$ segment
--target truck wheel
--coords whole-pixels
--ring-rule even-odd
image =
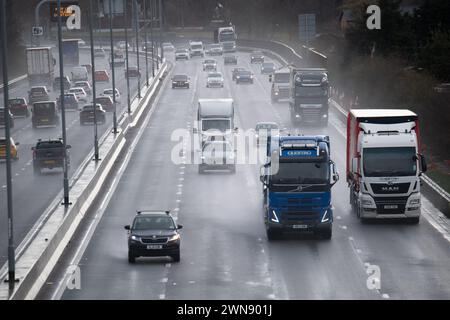
[[[136,258],[130,251],[128,254],[128,262],[132,264],[133,264],[137,261],[135,260]]]
[[[200,166],[198,168],[198,172],[199,174],[203,174],[204,173],[204,169]]]
[[[271,241],[279,239],[281,235],[281,232],[272,228],[267,228],[266,231],[267,237],[269,241]]]
[[[236,168],[234,165],[230,170],[231,173],[234,174],[236,173]]]
[[[330,225],[329,227],[323,230],[318,231],[315,233],[323,239],[324,239],[328,240],[332,238],[332,226]]]

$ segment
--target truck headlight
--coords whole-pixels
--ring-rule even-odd
[[[240,76],[236,76],[236,79],[240,79]]]
[[[321,117],[326,118],[329,116],[327,114],[322,114],[324,115]]]
[[[322,217],[321,221],[322,223],[330,221],[330,217],[328,213],[328,210],[326,210]]]
[[[273,222],[279,223],[279,220],[277,215],[275,211],[276,210],[272,210],[272,216],[270,220]]]
[[[137,236],[133,235],[131,236],[131,240],[135,241],[139,241],[141,239]]]
[[[295,115],[296,118],[300,118],[300,115],[298,114]]]
[[[279,92],[277,91],[274,92],[275,95],[279,95]]]
[[[410,205],[419,205],[420,203],[420,198],[416,198],[418,199],[413,199],[410,201]]]
[[[361,203],[363,207],[368,206],[373,206],[375,205],[373,199],[371,198],[364,198],[366,199],[362,199],[361,202]]]

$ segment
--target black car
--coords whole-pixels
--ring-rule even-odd
[[[232,79],[233,81],[236,80],[236,76],[238,73],[238,72],[247,70],[244,68],[238,67],[240,68],[234,68],[232,71]]]
[[[80,125],[93,124],[95,124],[95,119],[98,124],[104,124],[106,121],[106,113],[105,111],[100,104],[96,104],[95,113],[94,115],[94,109],[93,105],[85,105],[80,112],[79,117],[80,121]]]
[[[183,75],[179,74],[181,75],[174,75],[172,78],[172,88],[185,88],[189,89],[189,78],[187,75]]]
[[[233,55],[226,55],[228,56],[224,56],[224,63],[225,65],[229,64],[236,65],[237,63],[237,57]]]
[[[264,56],[262,52],[260,51],[255,51],[250,54],[250,62],[253,63],[263,63],[264,61]]]
[[[271,62],[265,62],[261,64],[261,74],[270,74],[274,73],[275,69],[275,64]]]
[[[49,139],[47,140],[39,140],[35,146],[31,148],[33,152],[33,169],[35,174],[41,174],[43,169],[64,168],[64,145],[62,139]],[[70,166],[70,158],[67,149],[71,149],[71,145],[66,145],[67,159],[67,165]]]
[[[242,71],[237,72],[236,77],[236,84],[243,83],[248,83],[253,84],[254,78],[254,77],[251,71],[246,70],[242,70]]]
[[[125,77],[140,77],[141,75],[139,69],[135,66],[129,66],[128,71],[125,68],[124,73]]]
[[[63,86],[65,92],[71,88],[71,82],[68,76],[64,76],[63,79]],[[60,77],[55,77],[53,83],[53,91],[60,90]]]
[[[133,221],[132,225],[126,225],[125,228],[128,232],[128,259],[129,263],[135,263],[135,258],[140,257],[171,256],[174,262],[180,262],[180,246],[181,238],[178,231],[182,226],[176,224],[169,211],[138,211]]]

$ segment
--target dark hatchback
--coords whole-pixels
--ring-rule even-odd
[[[237,63],[237,57],[233,55],[230,56],[226,55],[228,56],[224,56],[224,63],[225,65],[229,64],[236,65]]]
[[[30,115],[30,111],[28,107],[27,102],[25,98],[13,98],[8,100],[8,103],[10,111],[14,116],[15,117],[24,116],[22,117],[27,117]]]
[[[185,88],[189,89],[189,77],[186,75],[174,75],[172,78],[172,88]]]
[[[64,107],[66,111],[69,110],[79,111],[78,110],[78,99],[74,93],[67,93],[63,95],[64,103]],[[57,105],[59,112],[61,109],[60,97],[57,97]]]
[[[180,246],[181,238],[178,230],[182,228],[182,225],[177,225],[168,211],[138,211],[131,226],[129,225],[125,226],[125,229],[128,230],[128,259],[129,263],[135,263],[136,257],[151,257],[170,256],[175,263],[180,261]]]
[[[106,113],[105,111],[100,104],[96,103],[95,114],[93,105],[85,105],[80,112],[79,117],[80,121],[80,125],[93,124],[97,123],[98,124],[104,124],[106,121]]]
[[[59,119],[57,111],[56,101],[44,101],[40,102],[33,103],[32,112],[32,128],[42,127],[57,126],[59,122]]]
[[[243,83],[248,83],[253,84],[253,79],[254,77],[251,71],[244,70],[242,71],[237,72],[236,77],[236,84]]]

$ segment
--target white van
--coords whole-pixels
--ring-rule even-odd
[[[86,67],[82,66],[76,66],[78,67],[74,67],[71,72],[71,77],[72,81],[88,81],[88,72]]]

